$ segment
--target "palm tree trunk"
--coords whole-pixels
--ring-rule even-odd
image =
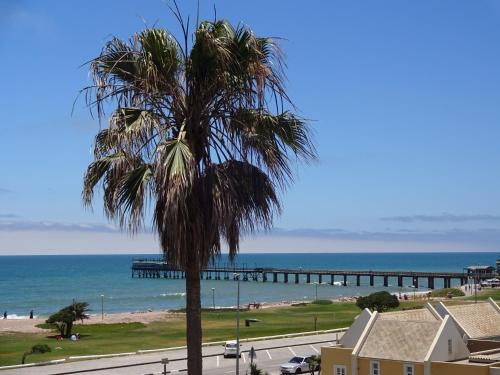
[[[201,318],[200,280],[200,267],[198,259],[189,259],[186,269],[186,316],[187,338],[188,371],[189,375],[202,375],[202,349],[201,345],[202,341]]]

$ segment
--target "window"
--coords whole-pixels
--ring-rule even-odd
[[[378,361],[371,361],[371,375],[380,375],[380,366]]]
[[[412,364],[404,364],[404,366],[403,375],[414,375],[414,365]]]
[[[448,339],[448,353],[451,354],[452,354],[452,340],[450,339]]]
[[[346,366],[340,365],[334,365],[334,375],[345,375],[347,374],[346,370]]]

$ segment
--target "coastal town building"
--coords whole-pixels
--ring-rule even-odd
[[[491,276],[495,275],[495,267],[491,266],[484,266],[481,265],[477,266],[470,266],[465,269],[466,272],[468,276],[472,277],[487,276]]]
[[[473,304],[468,304],[446,305],[441,302],[435,306],[435,310],[439,313],[441,317],[448,315],[453,319],[462,335],[465,335],[467,339],[474,339],[485,340],[489,339],[500,338],[500,308],[491,298],[486,301]]]
[[[436,309],[429,303],[422,309],[384,313],[372,312],[366,309],[359,315],[340,341],[338,347],[322,347],[322,374],[327,375],[472,375],[500,375],[500,343],[495,335],[500,331],[500,309],[492,300],[478,304],[462,305],[449,305],[439,304]],[[481,347],[475,342],[479,339],[488,343]],[[478,350],[471,350],[468,343],[473,343]]]

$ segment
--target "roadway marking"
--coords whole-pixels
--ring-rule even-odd
[[[296,356],[296,354],[289,346],[288,348],[290,352],[291,352],[293,356]]]
[[[266,350],[266,352],[269,357],[269,359],[273,360],[272,359],[271,355],[269,351],[269,350]]]
[[[319,351],[312,345],[308,345],[317,353],[319,353]]]
[[[216,363],[217,361],[216,366],[219,367],[219,356],[216,356]]]
[[[241,353],[242,359],[243,357],[243,362],[246,363],[245,353]]]

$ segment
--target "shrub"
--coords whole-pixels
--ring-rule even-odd
[[[45,344],[37,344],[33,346],[29,352],[25,352],[23,355],[22,360],[22,364],[24,364],[27,356],[33,354],[40,353],[40,354],[48,352],[52,351],[51,350],[49,346]]]
[[[465,294],[462,290],[455,288],[445,288],[441,289],[437,289],[432,291],[431,294],[432,297],[448,297],[448,295],[455,297],[465,296]]]
[[[381,312],[385,311],[391,308],[395,308],[399,306],[399,301],[397,297],[385,291],[381,291],[379,292],[373,293],[367,296],[361,297],[356,301],[356,305],[361,309],[367,308]]]
[[[325,299],[318,299],[316,300],[315,300],[311,302],[312,304],[323,305],[329,305],[333,303],[331,300]]]

